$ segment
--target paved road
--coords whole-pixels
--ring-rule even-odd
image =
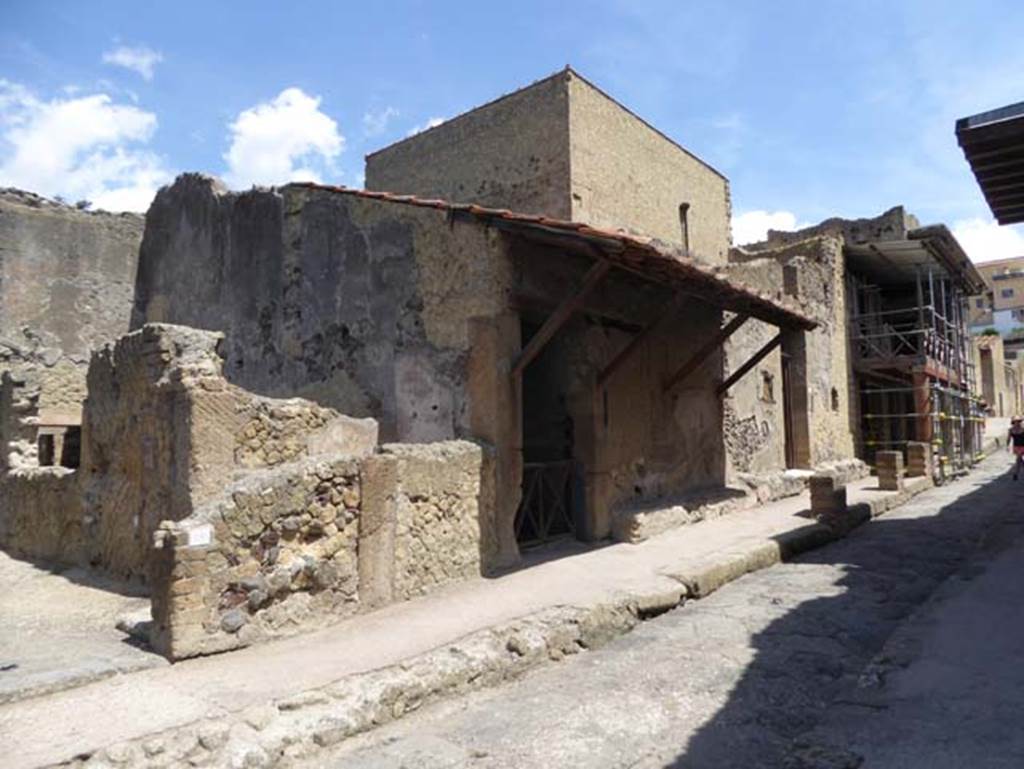
[[[1006,455],[997,455],[968,478],[921,495],[911,503],[862,528],[847,539],[784,564],[742,578],[709,597],[648,622],[604,648],[543,669],[511,685],[438,705],[344,744],[301,766],[363,769],[467,767],[635,767],[835,769],[859,767],[995,767],[1024,765],[1024,728],[1017,728],[1024,705],[1024,672],[1018,640],[1024,635],[1024,580],[1009,578],[1024,566],[1024,484],[1008,480]],[[964,732],[983,727],[978,739]]]

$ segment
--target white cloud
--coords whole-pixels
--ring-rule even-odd
[[[384,132],[391,121],[395,118],[400,116],[400,112],[396,107],[388,106],[383,109],[376,112],[366,112],[363,117],[364,134],[367,136],[375,136]]]
[[[769,229],[785,231],[791,231],[801,229],[810,225],[798,221],[797,217],[794,213],[783,210],[771,212],[763,210],[755,210],[742,213],[732,218],[732,224],[733,242],[737,245],[751,244],[765,240]]]
[[[293,87],[284,90],[272,100],[242,111],[230,126],[231,144],[224,158],[229,166],[224,179],[237,189],[255,184],[272,185],[302,180],[319,181],[319,170],[332,170],[331,163],[344,149],[345,141],[335,121],[319,109],[320,99],[306,94],[300,89]]]
[[[155,65],[164,60],[161,53],[144,46],[131,47],[127,46],[120,46],[110,51],[104,52],[102,58],[104,62],[134,71],[148,81],[153,79]]]
[[[406,137],[410,137],[429,129],[437,126],[444,122],[446,118],[438,116],[429,118],[424,124],[414,126],[407,132]]]
[[[952,228],[953,234],[971,259],[977,263],[1015,257],[1024,256],[1024,226],[1000,226],[993,220],[977,217],[956,221]]]
[[[109,95],[100,93],[75,98],[43,100],[19,84],[0,80],[0,185],[18,187],[49,196],[60,196],[70,201],[90,199],[96,208],[111,210],[146,210],[159,186],[172,177],[158,156],[143,146],[150,140],[157,127],[156,116],[133,105],[115,103]]]

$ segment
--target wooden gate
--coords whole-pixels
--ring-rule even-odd
[[[515,537],[521,545],[540,544],[563,535],[576,535],[576,526],[574,517],[575,501],[575,463],[572,459],[549,462],[526,462],[523,467],[522,497],[515,521]]]

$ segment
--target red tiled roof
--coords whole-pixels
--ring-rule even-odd
[[[688,256],[660,241],[625,231],[594,227],[585,223],[569,221],[470,204],[459,204],[435,199],[303,182],[297,182],[286,186],[323,190],[356,197],[437,209],[478,219],[528,236],[532,232],[586,241],[600,249],[602,256],[617,266],[669,285],[698,294],[712,304],[781,326],[812,329],[818,322],[791,304],[729,277],[724,266],[712,265]]]

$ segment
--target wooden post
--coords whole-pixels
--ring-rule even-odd
[[[513,377],[519,376],[523,370],[541,351],[547,343],[581,305],[589,294],[611,268],[611,263],[601,258],[591,266],[584,278],[582,285],[576,293],[564,299],[552,313],[538,331],[529,341],[514,362],[511,372]]]

